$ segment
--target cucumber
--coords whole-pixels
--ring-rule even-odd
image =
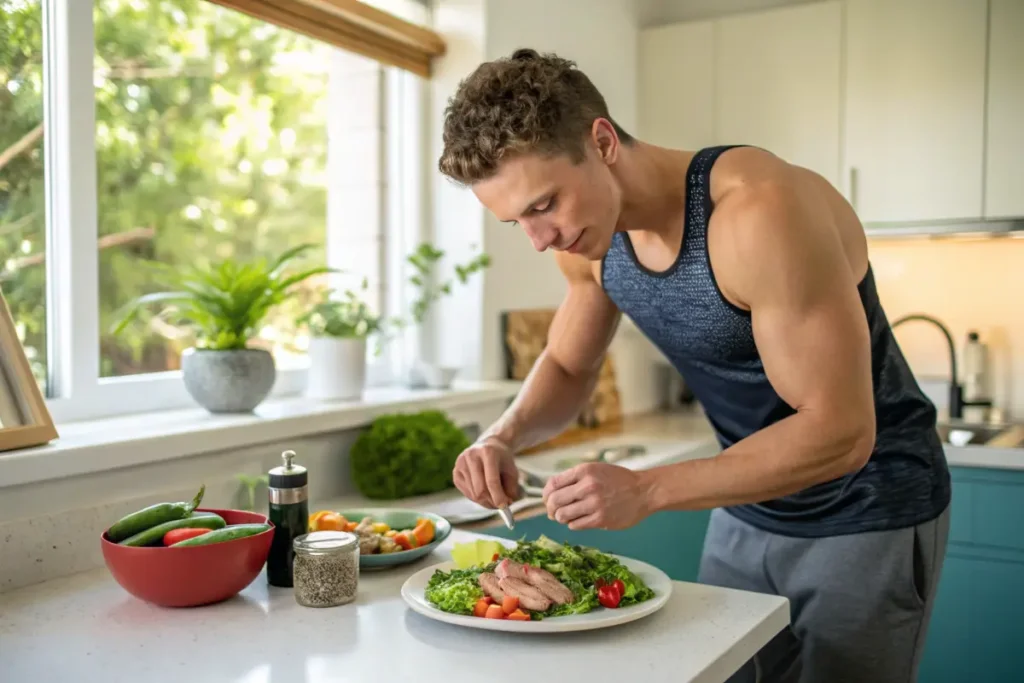
[[[205,483],[191,502],[161,503],[155,504],[130,514],[119,520],[107,530],[107,535],[110,540],[118,543],[143,531],[163,523],[188,517],[199,505],[205,491]]]
[[[228,541],[259,534],[272,528],[270,524],[248,523],[250,524],[238,524],[224,527],[205,534],[181,541],[170,546],[171,548],[180,547],[208,545]]]
[[[144,530],[120,542],[119,545],[135,546],[159,545],[167,531],[179,528],[206,528],[214,530],[221,529],[226,526],[225,520],[217,514],[208,512],[197,512],[183,519],[171,520]]]

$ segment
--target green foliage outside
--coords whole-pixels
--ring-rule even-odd
[[[116,336],[112,331],[122,308],[138,296],[159,290],[161,284],[144,262],[156,261],[174,269],[188,266],[206,270],[225,259],[273,261],[284,251],[304,243],[322,244],[326,233],[326,100],[328,47],[202,0],[95,0],[95,72],[101,371],[106,376],[175,369],[180,350],[196,342],[186,331],[177,333],[159,318],[141,316]],[[44,194],[42,36],[40,0],[0,0],[0,281],[38,376],[45,375],[45,208]],[[297,317],[320,281],[311,277],[304,294],[270,311],[257,334],[277,351],[290,349]],[[296,266],[302,269],[323,265],[322,249]]]

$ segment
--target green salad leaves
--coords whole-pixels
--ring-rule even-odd
[[[654,593],[641,579],[615,558],[596,549],[577,545],[560,544],[542,535],[537,541],[530,542],[520,541],[514,549],[503,548],[498,554],[498,558],[484,565],[446,571],[437,570],[429,580],[425,595],[426,599],[438,609],[454,614],[471,615],[475,604],[484,594],[478,583],[479,574],[493,571],[502,559],[507,558],[515,562],[540,567],[551,573],[573,592],[576,597],[574,602],[562,605],[554,605],[544,613],[531,612],[533,620],[545,618],[587,613],[600,606],[598,598],[598,585],[620,579],[625,588],[618,606],[625,607],[654,598]]]

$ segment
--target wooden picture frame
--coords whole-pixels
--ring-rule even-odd
[[[0,458],[3,452],[47,444],[59,436],[45,402],[45,399],[33,374],[23,346],[18,338],[15,324],[6,300],[0,290]]]

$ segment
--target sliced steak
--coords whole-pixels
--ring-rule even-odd
[[[480,574],[478,578],[478,582],[485,593],[494,600],[499,603],[504,599],[505,595],[499,584],[499,578],[493,573],[486,572]]]
[[[499,578],[515,578],[526,582],[540,590],[548,599],[557,604],[564,604],[572,602],[575,598],[573,592],[563,584],[551,573],[541,568],[517,563],[505,558],[496,568],[495,572]]]
[[[495,567],[495,574],[500,578],[515,578],[523,581],[527,581],[525,565],[515,562],[505,558]]]
[[[500,588],[506,595],[513,596],[519,599],[519,603],[523,608],[534,611],[546,611],[551,605],[551,600],[536,587],[520,579],[512,577],[498,579]]]
[[[575,597],[572,591],[551,574],[543,569],[535,568],[531,566],[527,571],[527,576],[530,583],[541,591],[556,604],[565,604],[573,602]]]

